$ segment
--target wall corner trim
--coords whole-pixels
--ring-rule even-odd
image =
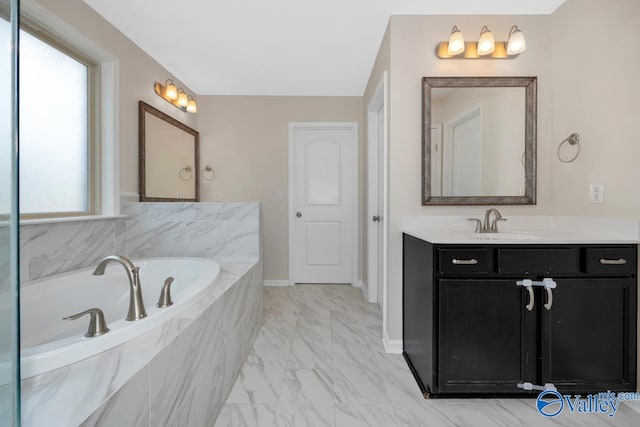
[[[403,341],[401,340],[393,340],[389,339],[388,335],[384,333],[383,339],[383,343],[386,353],[395,354],[401,354],[403,351]]]

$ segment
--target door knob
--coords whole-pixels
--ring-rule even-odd
[[[302,216],[301,212],[297,212],[296,215],[296,217],[300,218]]]
[[[376,216],[378,215],[374,216],[373,215],[372,219],[375,223],[376,222],[380,221],[380,216]]]

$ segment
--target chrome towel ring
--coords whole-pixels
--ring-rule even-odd
[[[190,166],[186,166],[179,170],[179,178],[184,181],[186,181],[191,180],[193,176],[192,167]]]
[[[577,133],[573,133],[563,140],[558,147],[557,156],[560,161],[564,163],[569,163],[574,161],[579,155],[581,150],[580,141],[580,135]],[[574,156],[570,158],[563,158],[561,154],[562,147],[566,144],[573,146],[577,146],[577,150]]]

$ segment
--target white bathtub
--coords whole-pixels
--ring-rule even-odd
[[[207,289],[217,283],[220,269],[216,261],[194,258],[158,258],[132,261],[140,268],[140,278],[147,317],[137,321],[125,321],[129,302],[129,282],[123,266],[110,262],[103,276],[92,276],[93,268],[63,274],[36,281],[21,290],[21,378],[27,378],[66,366],[124,343],[177,316],[198,302]],[[89,322],[89,315],[74,321],[66,321],[62,318],[94,307],[100,308],[104,312],[109,332],[102,336],[91,338],[84,338]],[[157,308],[156,304],[165,279],[170,276],[175,279],[171,287],[171,294],[174,304],[166,308]],[[0,368],[0,384],[7,384],[9,377],[9,363],[1,363]],[[6,357],[7,349],[0,349],[0,357]]]

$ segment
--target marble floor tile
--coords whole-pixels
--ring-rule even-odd
[[[270,427],[273,425],[277,408],[277,405],[251,404],[228,404],[224,406],[217,419],[214,427]]]
[[[605,426],[628,427],[640,425],[640,401],[621,405],[615,417],[564,413],[553,419],[543,418],[535,409],[535,399],[424,399],[402,356],[384,352],[382,340],[382,314],[378,305],[367,303],[359,289],[346,285],[299,285],[291,287],[264,287],[264,324],[247,361],[214,427],[282,427],[326,426],[341,427],[544,427],[588,427]]]
[[[303,369],[301,370],[288,370],[286,374],[278,405],[274,426],[281,427],[306,427],[335,426],[334,403],[331,383],[327,383],[315,370]]]
[[[284,355],[273,348],[269,346],[259,345],[255,344],[234,385],[227,400],[227,403],[276,404],[278,400],[285,372],[285,368],[286,360]]]

